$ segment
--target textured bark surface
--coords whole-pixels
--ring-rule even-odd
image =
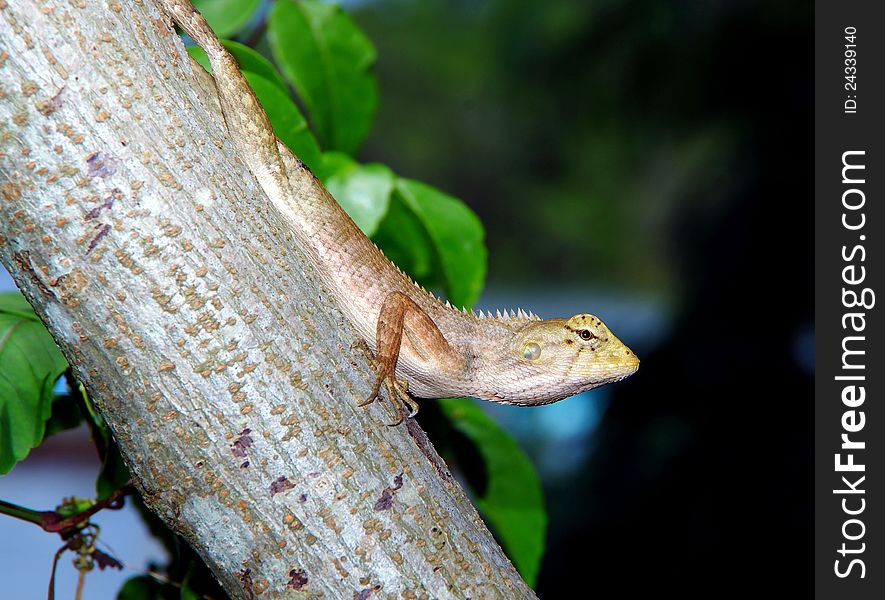
[[[321,290],[285,226],[227,142],[212,82],[187,56],[156,8],[149,1],[0,1],[0,257],[37,310],[111,426],[148,505],[195,546],[233,597],[408,598],[412,597],[533,598],[417,425],[384,427],[394,416],[389,403],[359,409],[355,403],[369,392],[373,371],[328,296]]]

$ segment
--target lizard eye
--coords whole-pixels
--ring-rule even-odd
[[[590,330],[586,329],[581,329],[578,333],[581,338],[582,339],[586,341],[592,340],[596,337]]]
[[[525,359],[530,360],[534,360],[540,357],[541,349],[538,344],[533,342],[529,342],[524,346],[523,351],[523,355]]]

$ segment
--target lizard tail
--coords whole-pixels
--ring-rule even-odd
[[[215,84],[218,89],[223,115],[233,143],[240,151],[240,155],[269,197],[282,197],[287,193],[289,186],[285,168],[277,146],[277,140],[265,111],[248,83],[240,72],[237,62],[221,43],[205,19],[188,0],[159,0],[160,5],[172,18],[206,53],[212,67]]]
[[[189,0],[159,0],[164,9],[195,43],[210,55],[216,55],[225,51],[221,44],[206,20],[192,4]]]

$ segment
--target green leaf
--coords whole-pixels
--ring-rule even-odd
[[[319,180],[325,184],[330,177],[353,168],[358,163],[349,155],[342,152],[334,151],[323,152],[320,162],[316,169],[313,169],[314,173]]]
[[[219,38],[229,37],[238,32],[248,23],[260,3],[260,0],[193,0],[193,4],[206,19]]]
[[[280,90],[288,95],[288,88],[285,81],[270,61],[253,49],[238,42],[227,40],[221,40],[222,45],[232,54],[242,71],[248,71],[256,74],[276,84]],[[202,65],[207,72],[212,72],[211,66],[204,50],[198,46],[193,45],[186,48],[189,55]]]
[[[181,587],[180,594],[180,600],[199,600],[202,596],[193,589],[192,584],[192,580],[197,568],[196,562],[191,561],[188,565]]]
[[[146,576],[140,576],[127,579],[117,595],[117,600],[156,600],[162,597],[161,590],[162,584],[156,582],[153,578]]]
[[[445,292],[453,305],[471,307],[478,298],[483,286],[486,270],[487,252],[484,243],[484,230],[477,216],[461,201],[430,186],[414,180],[399,178],[396,183],[396,191],[406,206],[411,209],[424,226],[435,247],[439,259]]]
[[[257,74],[247,71],[243,74],[255,92],[266,112],[277,137],[312,170],[320,161],[320,151],[316,140],[310,130],[304,117],[286,92],[282,91],[271,81]]]
[[[317,135],[325,150],[338,150],[353,155],[368,132],[378,103],[377,83],[372,70],[376,55],[373,45],[339,6],[313,0],[280,0],[273,5],[268,18],[268,40],[272,53],[284,76],[293,86],[308,112]]]
[[[192,46],[186,46],[187,53],[203,67],[207,72],[212,73],[211,65],[208,57],[205,51],[198,46]]]
[[[538,476],[532,464],[513,439],[479,408],[475,402],[467,398],[439,400],[442,410],[455,429],[467,436],[476,446],[484,460],[489,479],[484,495],[475,499],[477,506],[496,533],[504,548],[525,581],[531,586],[535,585],[544,550],[547,521],[542,490]]]
[[[22,295],[16,292],[0,294],[0,474],[6,473],[33,448],[40,444],[44,436],[46,423],[51,414],[54,383],[67,367],[67,363],[47,331]]]
[[[435,251],[426,229],[411,210],[405,206],[399,194],[393,194],[386,214],[372,237],[373,241],[380,247],[388,258],[416,281],[429,289],[438,285],[434,269]]]
[[[391,170],[385,166],[377,163],[361,165],[345,154],[336,152],[323,154],[323,165],[320,170],[323,182],[332,196],[336,199],[366,236],[372,236],[388,210],[395,177]]]

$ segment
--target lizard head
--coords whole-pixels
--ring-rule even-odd
[[[550,403],[581,392],[626,378],[638,369],[639,360],[633,352],[615,336],[599,318],[589,314],[579,314],[567,319],[551,319],[531,321],[517,332],[509,348],[507,361],[519,375],[520,387],[501,395],[511,396],[500,400],[508,403],[530,405]]]

